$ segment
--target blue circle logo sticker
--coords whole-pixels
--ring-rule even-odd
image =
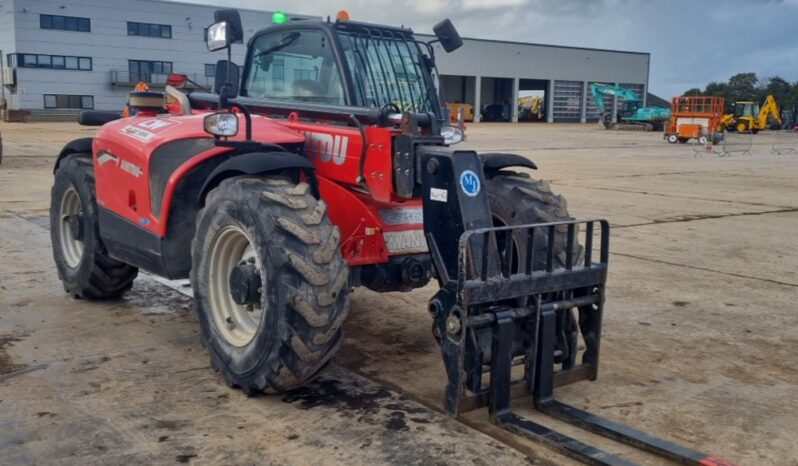
[[[481,189],[480,184],[479,178],[476,173],[470,170],[466,170],[461,173],[460,180],[460,185],[462,190],[466,195],[470,197],[474,197],[478,195]]]

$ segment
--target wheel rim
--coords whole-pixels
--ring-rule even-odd
[[[251,265],[256,268],[258,276],[262,274],[259,260],[250,238],[240,227],[229,225],[222,228],[215,236],[209,249],[210,254],[208,283],[209,299],[212,316],[222,336],[229,344],[239,347],[244,346],[251,342],[256,335],[262,319],[263,311],[262,296],[265,296],[265,277],[261,276],[259,294],[261,302],[250,304],[240,304],[234,299],[230,283],[231,275],[237,267]]]
[[[83,255],[84,247],[80,231],[82,226],[82,205],[78,194],[74,187],[70,186],[65,192],[61,200],[60,209],[60,223],[59,227],[60,245],[63,256],[65,261],[70,268],[76,268],[80,263]]]

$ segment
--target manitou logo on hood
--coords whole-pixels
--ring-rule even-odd
[[[150,140],[166,128],[179,124],[177,120],[162,118],[152,118],[126,126],[121,131],[122,133],[135,138],[146,142]]]
[[[119,158],[105,151],[99,153],[98,158],[97,158],[99,166],[102,166],[109,162],[113,162],[117,167],[119,163]]]
[[[331,160],[336,164],[341,166],[344,162],[346,157],[349,139],[347,136],[334,135],[323,133],[309,132],[304,132],[307,139],[307,153],[312,158],[317,158],[324,162],[328,162]]]
[[[98,155],[97,162],[99,166],[103,166],[111,161],[117,167],[123,171],[137,178],[142,175],[143,171],[139,166],[105,151],[101,151]]]

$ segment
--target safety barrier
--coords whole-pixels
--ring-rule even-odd
[[[780,155],[789,154],[794,154],[798,153],[798,132],[787,130],[782,130],[778,131],[772,131],[773,137],[771,150],[771,154],[776,154]]]
[[[728,156],[737,153],[746,154],[750,156],[753,143],[753,139],[754,135],[750,132],[724,132],[719,145],[721,152],[717,152],[721,157]]]
[[[699,138],[691,138],[691,144],[692,148],[694,157],[698,157],[704,154],[712,154],[714,146],[711,136],[706,142],[702,144]]]

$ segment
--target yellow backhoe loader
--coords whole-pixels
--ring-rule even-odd
[[[782,122],[778,105],[772,95],[768,95],[761,107],[758,103],[751,101],[738,101],[734,103],[734,113],[723,115],[720,121],[721,130],[744,132],[750,131],[756,134],[759,130],[768,128],[769,119],[775,122],[772,127],[780,127]]]

